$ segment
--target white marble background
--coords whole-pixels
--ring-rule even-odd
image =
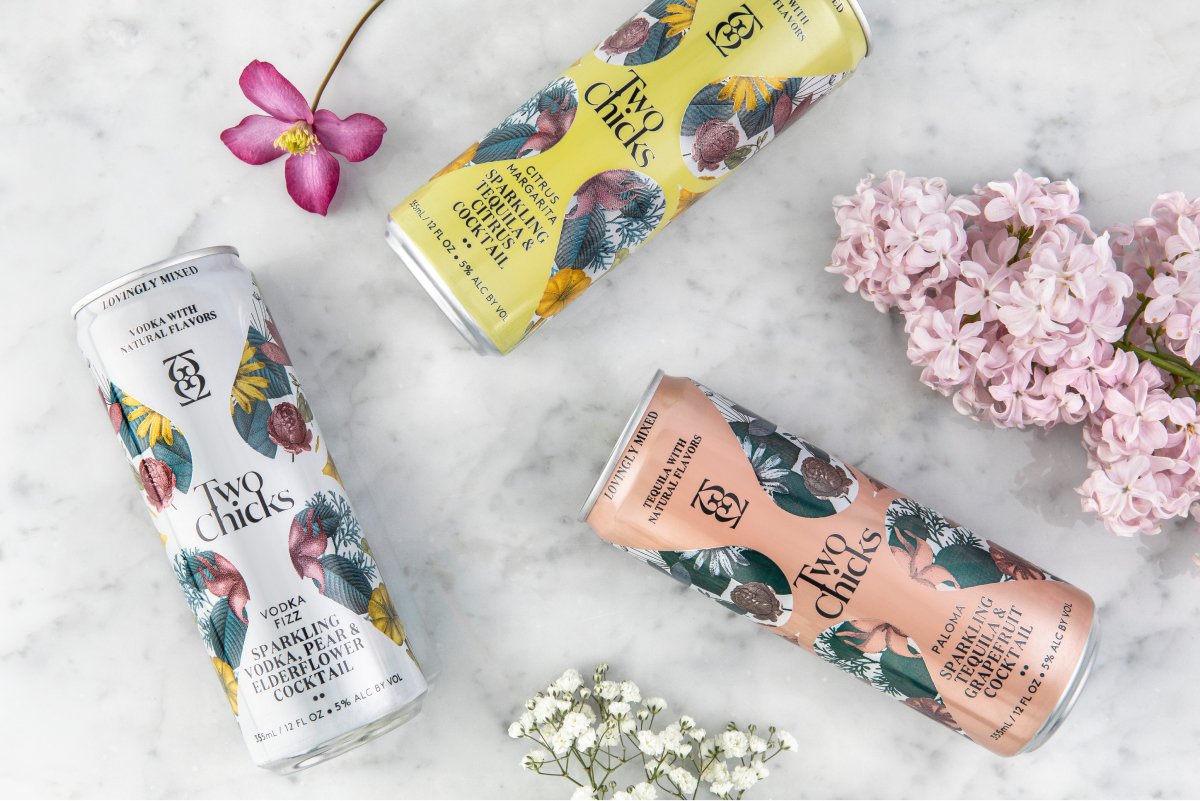
[[[1080,511],[1072,489],[1085,475],[1076,431],[1000,433],[962,419],[906,365],[900,328],[822,272],[834,235],[828,201],[871,169],[943,175],[960,188],[1022,168],[1079,183],[1089,215],[1100,225],[1139,218],[1160,190],[1200,193],[1199,10],[1189,1],[1057,3],[1028,0],[863,0],[875,28],[877,52],[843,91],[539,336],[502,361],[472,355],[392,255],[380,233],[387,209],[640,6],[638,2],[396,2],[385,5],[362,35],[325,96],[329,109],[380,115],[391,131],[375,159],[343,170],[344,185],[327,220],[299,212],[284,194],[281,162],[253,169],[232,158],[216,135],[252,110],[236,88],[239,69],[254,57],[272,61],[308,94],[362,8],[363,2],[57,2],[0,7],[0,105],[4,110],[0,192],[3,281],[0,479],[0,794],[41,796],[566,797],[568,787],[520,771],[522,748],[503,733],[523,698],[570,664],[585,670],[600,659],[713,726],[729,715],[791,728],[803,744],[758,796],[910,797],[1191,796],[1200,792],[1193,761],[1199,749],[1196,533],[1190,526],[1147,540],[1116,540]],[[234,243],[258,275],[302,372],[329,396],[316,410],[357,484],[388,503],[395,559],[434,629],[444,671],[422,717],[402,731],[315,770],[284,780],[251,767],[74,346],[69,303],[116,274],[189,248]],[[643,386],[657,367],[702,379],[1091,591],[1107,625],[1099,667],[1076,713],[1043,752],[1003,762],[901,709],[807,655],[698,599],[602,545],[573,516]]]

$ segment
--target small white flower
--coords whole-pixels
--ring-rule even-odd
[[[597,741],[597,733],[595,729],[589,727],[584,732],[577,736],[575,743],[576,748],[582,752],[586,752],[592,749],[595,745]]]
[[[746,755],[749,749],[749,741],[746,735],[738,729],[731,729],[722,733],[718,738],[720,744],[724,751],[727,755],[736,759],[740,759]]]
[[[644,705],[653,715],[661,712],[665,709],[667,705],[664,699],[657,697],[652,697],[644,699]]]
[[[681,715],[679,722],[680,727],[685,731],[695,728],[696,724],[695,720],[691,717],[687,715]]]
[[[595,686],[595,694],[602,699],[611,701],[616,699],[621,692],[620,685],[615,682],[609,681],[602,681]]]
[[[682,732],[678,724],[671,724],[660,733],[660,738],[664,748],[667,752],[677,753],[680,748],[684,745],[684,740]]]
[[[629,718],[622,718],[619,722],[619,729],[621,733],[628,734],[633,734],[637,727],[636,722]]]
[[[639,801],[652,801],[657,798],[657,791],[655,787],[647,782],[640,782],[634,786],[630,794],[630,798]]]
[[[579,691],[580,698],[585,700],[591,697],[592,693],[588,688],[582,687]]]
[[[589,721],[586,716],[579,712],[572,711],[566,714],[561,725],[560,730],[564,732],[573,739],[577,737],[589,728]]]
[[[768,749],[768,744],[766,740],[756,735],[749,735],[749,749],[752,754],[760,754],[766,752]]]
[[[699,743],[705,739],[707,733],[705,729],[696,727],[689,729],[688,733],[690,737]]]
[[[766,778],[771,774],[761,759],[754,759],[751,764],[751,769],[755,771],[760,781],[761,780]]]
[[[614,724],[608,721],[601,733],[599,741],[600,745],[605,748],[613,746],[620,742],[620,729]]]
[[[735,788],[741,791],[750,790],[758,781],[758,777],[757,772],[747,767],[739,765],[735,767],[731,773],[731,780]]]
[[[730,774],[727,766],[723,760],[713,760],[704,770],[700,776],[700,780],[712,783],[719,782],[725,782],[729,780]]]
[[[637,737],[639,750],[648,755],[656,758],[662,756],[664,747],[660,737],[652,732],[647,730],[638,730]]]
[[[643,708],[636,713],[637,718],[639,721],[643,721],[647,720],[650,716],[650,712]]]
[[[729,780],[721,780],[723,781],[715,782],[710,784],[710,791],[715,795],[721,797],[727,795],[733,788],[733,783]]]
[[[623,681],[620,685],[620,689],[622,700],[632,704],[641,701],[641,694],[637,685],[630,681]]]
[[[564,712],[572,708],[573,704],[569,701],[565,699],[558,699],[554,702],[558,711],[562,711]]]
[[[539,748],[528,752],[522,759],[521,763],[523,768],[528,770],[535,771],[549,759],[549,755],[543,750]]]
[[[591,722],[596,721],[597,717],[596,713],[590,705],[583,705],[579,707],[579,712],[583,714]]]
[[[667,776],[678,788],[681,793],[686,796],[690,796],[695,792],[698,782],[695,775],[685,768],[681,767],[675,767],[668,771]]]
[[[549,743],[555,755],[561,756],[569,752],[574,740],[572,736],[560,729],[549,739]]]
[[[596,798],[594,790],[590,787],[578,787],[571,796],[572,801],[592,801]]]
[[[533,713],[529,711],[525,711],[519,717],[518,722],[523,730],[527,732],[531,731],[534,727],[536,722]]]
[[[576,669],[568,669],[554,682],[554,686],[561,691],[568,694],[572,694],[583,685],[582,677]]]
[[[794,736],[785,730],[780,730],[775,733],[780,745],[783,751],[798,751],[798,744]]]
[[[540,696],[535,701],[532,712],[536,722],[541,723],[546,721],[553,717],[558,710],[557,705],[554,699],[548,696]]]
[[[708,738],[702,740],[700,743],[700,751],[703,758],[707,760],[712,758],[718,751],[720,746],[715,738]]]
[[[614,793],[613,797],[614,801],[628,801],[634,797],[628,792],[623,790],[619,790]]]
[[[514,739],[518,739],[522,737],[524,733],[524,729],[519,722],[512,722],[508,728],[508,736]]]
[[[608,710],[610,714],[618,718],[626,715],[630,712],[631,708],[630,704],[622,701],[614,701],[608,705]]]

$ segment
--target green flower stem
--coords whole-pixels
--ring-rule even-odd
[[[1135,354],[1140,360],[1150,362],[1164,371],[1181,379],[1189,385],[1200,386],[1200,375],[1189,365],[1185,367],[1180,359],[1159,353],[1148,351],[1130,343],[1124,341],[1116,343],[1116,348]]]
[[[384,0],[376,0],[360,19],[350,33],[323,79],[309,108],[315,113],[318,107],[324,91],[330,80],[359,31],[374,12],[383,4]]]

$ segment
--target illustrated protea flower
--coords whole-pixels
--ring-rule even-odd
[[[910,579],[930,588],[943,589],[960,589],[957,581],[949,571],[934,563],[934,554],[927,541],[914,537],[901,537],[902,547],[891,546],[891,550],[893,555],[907,571]]]
[[[718,100],[732,100],[735,111],[746,109],[754,111],[761,100],[768,103],[773,91],[782,91],[787,78],[775,77],[743,76],[735,76],[728,79],[718,94]]]
[[[1031,563],[999,546],[989,542],[991,556],[1000,572],[1015,580],[1046,580],[1047,576],[1045,572]]]
[[[259,350],[262,355],[280,365],[292,365],[291,360],[280,334],[273,321],[267,320],[265,325],[271,338],[259,346]]]
[[[848,493],[852,485],[852,481],[845,471],[829,462],[817,457],[807,457],[801,465],[801,475],[807,489],[817,498],[828,499],[843,497]]]
[[[138,476],[149,503],[157,511],[161,511],[171,504],[176,485],[176,476],[171,467],[163,461],[152,458],[147,458],[142,460],[138,466]]]
[[[762,582],[750,582],[739,586],[730,593],[730,598],[735,605],[744,610],[760,621],[766,621],[777,622],[783,610],[779,599],[770,587]]]
[[[396,645],[401,646],[405,644],[405,632],[385,584],[381,584],[371,592],[367,613],[372,624],[384,634],[390,638]]]
[[[536,121],[537,132],[528,138],[517,155],[520,156],[548,150],[560,141],[566,134],[574,122],[577,110],[573,96],[564,96],[540,113]]]
[[[717,170],[725,161],[737,149],[740,135],[736,127],[730,121],[718,119],[710,119],[701,124],[696,132],[692,150],[692,157],[700,171]]]
[[[292,455],[311,450],[313,435],[298,407],[289,402],[283,402],[275,407],[268,418],[267,431],[271,440]]]
[[[545,318],[557,315],[587,290],[591,283],[591,279],[583,270],[572,268],[559,270],[548,282],[545,291],[536,311],[539,317]]]
[[[246,97],[269,115],[248,115],[236,126],[222,132],[221,139],[235,156],[252,165],[264,164],[286,154],[285,176],[288,193],[299,206],[309,212],[325,215],[338,187],[341,168],[333,153],[341,155],[351,162],[366,160],[378,150],[387,127],[372,115],[358,113],[342,119],[330,111],[309,106],[300,92],[270,63],[254,60],[243,71],[238,82]]]
[[[160,439],[168,445],[173,444],[173,425],[170,420],[146,406],[132,396],[126,395],[121,398],[121,403],[130,409],[125,415],[130,424],[137,423],[136,434],[139,438],[147,438],[149,447],[153,447]],[[110,409],[110,421],[113,414]]]
[[[634,52],[640,49],[648,39],[650,26],[650,21],[644,17],[637,17],[628,21],[606,39],[600,48],[601,51],[610,55],[620,55]]]
[[[566,216],[569,220],[589,216],[597,206],[609,211],[618,211],[624,208],[629,201],[631,192],[642,186],[635,173],[628,170],[610,170],[596,175],[584,182],[576,193],[575,198],[578,202],[576,208]]]
[[[234,715],[238,716],[238,704],[237,700],[238,684],[236,676],[230,665],[220,658],[212,657],[212,663],[215,671],[221,683]]]
[[[203,568],[199,571],[208,592],[217,596],[227,598],[230,609],[246,624],[250,621],[244,609],[250,598],[245,580],[233,564],[226,557],[214,552],[197,553],[196,559]]]
[[[961,727],[957,723],[949,712],[944,704],[932,698],[924,697],[906,698],[903,703],[937,722],[942,724],[955,731],[961,731]]]
[[[121,426],[125,421],[122,405],[120,401],[109,403],[108,397],[102,389],[98,387],[98,391],[100,398],[106,409],[107,415],[115,433],[119,433]]]
[[[312,579],[320,592],[324,594],[325,570],[319,559],[327,549],[328,537],[321,520],[313,509],[306,509],[294,518],[289,530],[288,549],[293,566],[299,576]]]
[[[838,636],[865,654],[882,653],[885,649],[905,656],[910,653],[908,646],[909,637],[894,626],[881,620],[862,619],[850,621],[850,625],[856,630],[838,632]]]
[[[773,117],[774,132],[776,137],[804,116],[816,103],[818,98],[814,93],[803,97],[798,102],[794,102],[788,97],[782,97],[776,104]]]
[[[247,340],[244,345],[243,353],[231,392],[231,409],[233,403],[238,404],[246,414],[250,413],[255,402],[267,399],[262,389],[268,387],[270,382],[268,378],[258,374],[265,366],[262,362],[256,361],[257,351]]]

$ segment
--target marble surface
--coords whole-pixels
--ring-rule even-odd
[[[367,27],[327,92],[325,105],[343,114],[368,110],[391,126],[383,148],[369,163],[343,168],[343,186],[327,220],[299,212],[285,196],[281,163],[253,169],[233,159],[216,135],[251,110],[235,86],[239,69],[254,57],[272,61],[309,93],[364,3],[99,3],[65,0],[52,5],[7,3],[0,13],[0,98],[6,111],[0,193],[5,312],[0,318],[1,518],[0,795],[26,796],[566,797],[566,787],[519,770],[522,748],[503,733],[523,698],[565,668],[603,661],[704,721],[767,720],[795,731],[803,752],[778,768],[758,797],[1182,797],[1200,793],[1193,762],[1200,745],[1200,700],[1191,684],[1200,657],[1195,530],[1188,525],[1151,539],[1115,539],[1081,512],[1073,490],[1086,469],[1075,431],[999,432],[969,422],[921,384],[904,359],[900,327],[822,273],[835,232],[827,204],[870,169],[944,175],[957,188],[1023,168],[1076,181],[1097,224],[1137,219],[1160,190],[1200,194],[1199,20],[1193,3],[862,0],[875,26],[876,52],[841,93],[593,291],[593,295],[505,360],[475,357],[402,268],[380,236],[385,210],[638,7],[638,2],[388,3]],[[347,479],[389,505],[392,569],[409,584],[434,634],[443,672],[420,720],[324,767],[283,780],[251,766],[95,398],[66,310],[77,297],[126,270],[186,249],[234,243],[260,280],[306,380],[326,388],[317,414],[345,460]],[[643,386],[657,367],[701,379],[1093,592],[1107,628],[1098,667],[1077,711],[1044,751],[1004,762],[922,721],[804,653],[703,602],[602,544],[573,516]]]

